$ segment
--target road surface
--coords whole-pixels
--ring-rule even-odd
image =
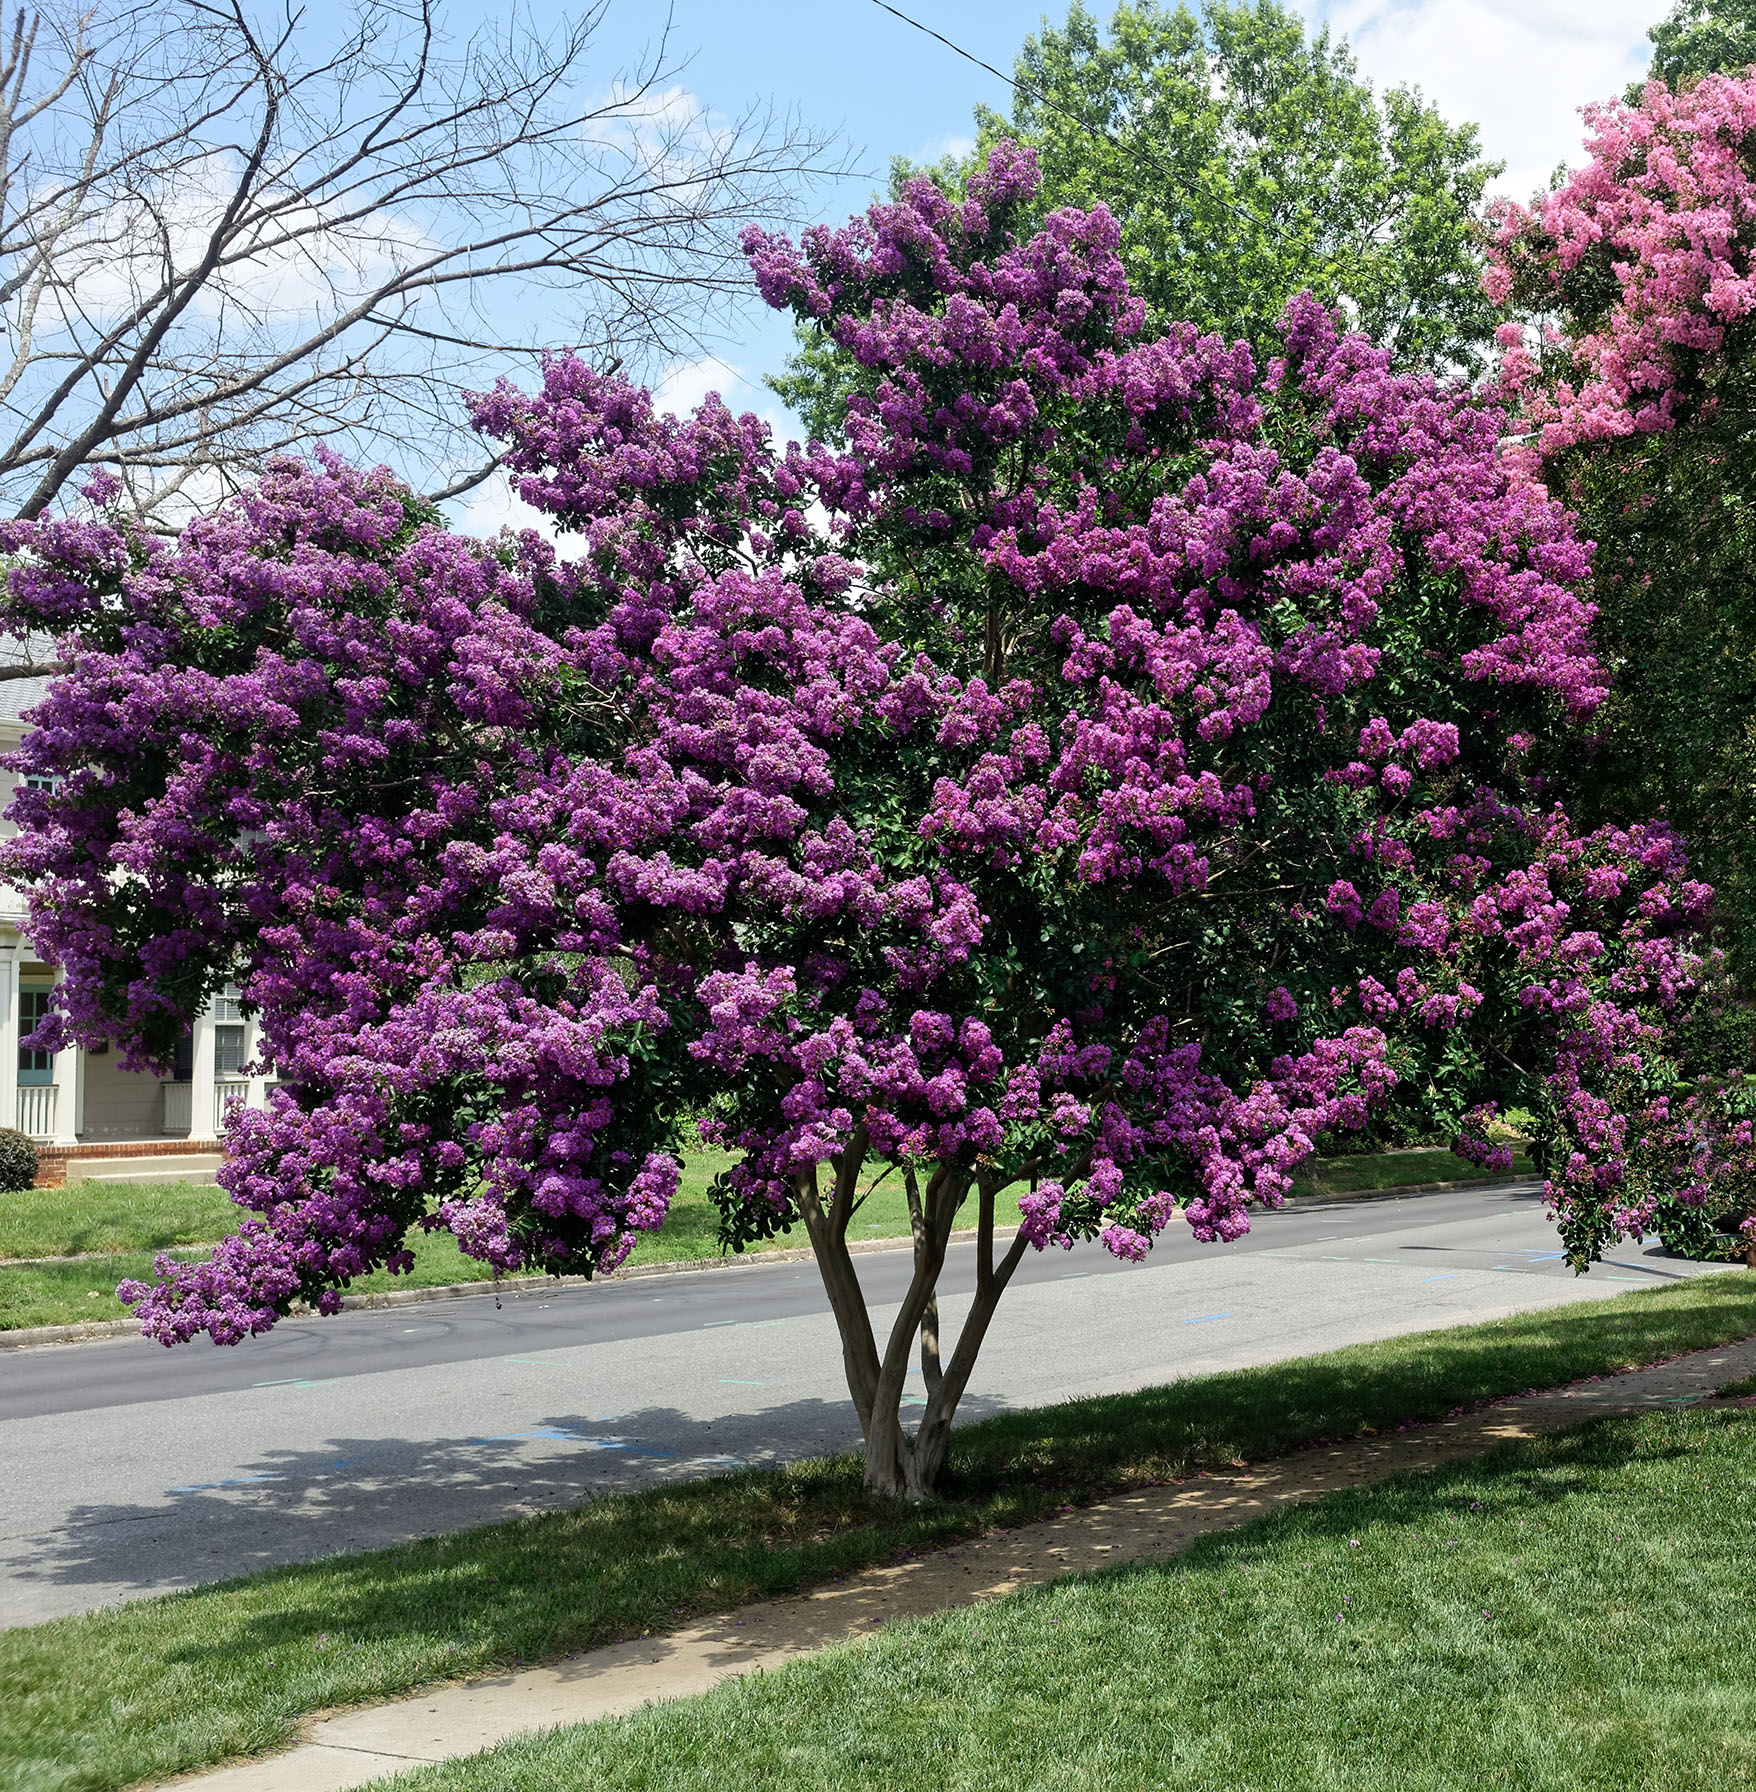
[[[578,1503],[602,1492],[857,1445],[836,1339],[814,1264],[753,1262],[722,1270],[511,1293],[297,1321],[230,1350],[199,1343],[171,1351],[128,1338],[0,1355],[0,1625],[24,1624],[236,1573]],[[963,1416],[1140,1386],[1650,1285],[1699,1271],[1646,1245],[1624,1247],[1582,1279],[1569,1272],[1534,1191],[1507,1187],[1297,1209],[1257,1217],[1247,1238],[1223,1247],[1167,1235],[1141,1267],[1118,1264],[1095,1246],[1029,1256],[1003,1301],[962,1410]],[[899,1250],[855,1259],[867,1295],[885,1325],[906,1284],[908,1256]],[[973,1284],[973,1248],[953,1246],[941,1305],[948,1334]]]

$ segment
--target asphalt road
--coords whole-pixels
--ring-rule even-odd
[[[752,1264],[717,1270],[298,1320],[230,1350],[197,1344],[170,1351],[128,1338],[0,1355],[0,1626],[28,1623],[235,1573],[577,1503],[602,1492],[857,1445],[835,1334],[812,1263]],[[1228,1247],[1166,1237],[1143,1266],[1120,1265],[1095,1246],[1027,1258],[1002,1304],[964,1406],[963,1416],[1140,1386],[1407,1332],[1606,1295],[1699,1272],[1648,1245],[1625,1247],[1582,1279],[1571,1274],[1533,1191],[1501,1188],[1291,1210],[1257,1217],[1252,1234]],[[881,1325],[905,1286],[909,1258],[899,1250],[855,1259]],[[941,1303],[947,1332],[960,1317],[973,1279],[973,1251],[954,1246]]]

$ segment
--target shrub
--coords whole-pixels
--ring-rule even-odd
[[[36,1147],[27,1135],[14,1129],[0,1129],[0,1192],[15,1192],[29,1189],[35,1185],[39,1167],[39,1155]]]

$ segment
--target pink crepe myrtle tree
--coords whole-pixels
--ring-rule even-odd
[[[1573,507],[1596,544],[1593,593],[1601,608],[1597,638],[1619,668],[1615,701],[1570,771],[1580,812],[1660,809],[1688,832],[1719,890],[1713,924],[1745,984],[1756,965],[1756,855],[1747,796],[1756,759],[1749,721],[1756,694],[1756,570],[1751,551],[1756,479],[1749,420],[1756,401],[1756,72],[1708,75],[1675,91],[1654,79],[1629,98],[1588,108],[1584,162],[1529,204],[1497,207],[1484,286],[1518,315],[1503,331],[1502,386],[1533,473]],[[1756,1021],[1747,996],[1719,976],[1683,1051],[1649,1054],[1621,1073],[1610,1105],[1628,1118],[1628,1181],[1668,1242],[1697,1256],[1756,1250],[1748,1081]]]
[[[1501,327],[1502,378],[1542,456],[1553,456],[1573,446],[1664,433],[1729,401],[1740,411],[1749,408],[1748,382],[1734,377],[1756,337],[1756,76],[1712,75],[1674,95],[1659,81],[1648,82],[1636,104],[1618,100],[1586,108],[1586,162],[1528,207],[1503,200],[1494,205],[1484,289],[1495,302],[1515,305],[1529,321]]]
[[[531,532],[483,544],[448,533],[385,474],[293,462],[165,547],[101,519],[12,527],[11,625],[57,632],[70,659],[14,763],[63,782],[21,795],[5,868],[31,885],[33,938],[67,971],[51,1033],[118,1040],[128,1064],[162,1063],[202,997],[235,978],[279,1080],[266,1110],[232,1114],[222,1181],[252,1217],[210,1257],[126,1289],[151,1337],[234,1342],[376,1267],[405,1268],[411,1230],[444,1231],[498,1269],[611,1270],[664,1216],[691,1130],[736,1156],[714,1191],[730,1249],[803,1224],[836,1318],[875,1491],[927,1494],[997,1302],[1026,1252],[1092,1239],[1134,1260],[1174,1221],[1207,1240],[1236,1238],[1317,1145],[1401,1101],[1452,1117],[1465,1151],[1493,1154],[1492,1103],[1530,1107],[1575,1261],[1641,1222],[1622,1194],[1618,1116],[1603,1096],[1699,981],[1690,930],[1708,898],[1664,829],[1573,830],[1544,778],[1548,746],[1602,697],[1579,588],[1588,560],[1565,511],[1497,457],[1498,411],[1404,375],[1308,301],[1291,306],[1275,362],[1186,328],[1143,341],[1107,212],[1059,212],[1026,241],[1010,227],[1036,180],[1030,157],[1002,144],[957,206],[923,180],[844,229],[747,244],[761,292],[846,345],[874,375],[840,450],[786,445],[712,398],[685,420],[656,414],[647,394],[558,355],[533,394],[502,386],[475,406],[525,496],[572,539],[563,557]],[[846,1241],[859,1202],[886,1176],[902,1183],[914,1228],[914,1274],[892,1325],[875,1332]],[[941,1348],[936,1292],[958,1223],[975,1228],[975,1293],[958,1337]],[[911,1433],[900,1404],[918,1347],[925,1404]]]

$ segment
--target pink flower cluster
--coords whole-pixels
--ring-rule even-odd
[[[1756,270],[1750,251],[1756,236],[1756,76],[1715,75],[1676,95],[1658,81],[1649,82],[1636,105],[1617,101],[1586,108],[1588,163],[1528,208],[1502,201],[1497,208],[1484,287],[1497,303],[1517,299],[1534,311],[1561,314],[1564,328],[1551,334],[1549,352],[1532,355],[1517,324],[1502,330],[1504,379],[1546,455],[1579,443],[1671,429],[1683,403],[1701,396],[1697,372],[1756,309]]]
[[[1643,1228],[1657,1230],[1671,1243],[1703,1257],[1728,1251],[1743,1257],[1756,1242],[1756,1096],[1743,1077],[1718,1082],[1706,1078],[1667,1088],[1660,1079],[1649,1079],[1644,1101],[1629,1103],[1634,1109],[1626,1171],[1607,1219],[1628,1236]]]

